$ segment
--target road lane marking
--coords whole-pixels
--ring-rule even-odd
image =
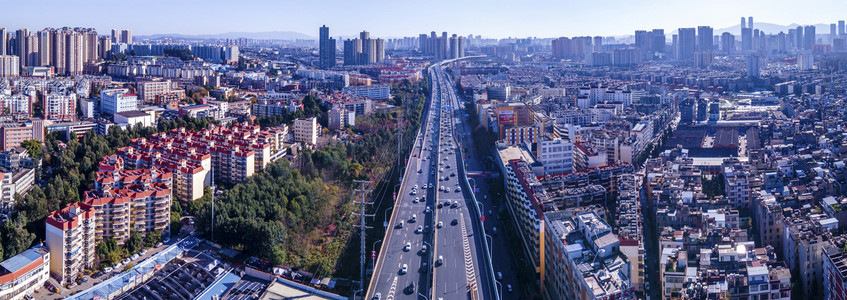
[[[394,278],[390,288],[386,297],[386,300],[390,300],[394,299],[394,295],[396,291],[397,277],[398,276],[394,276]]]

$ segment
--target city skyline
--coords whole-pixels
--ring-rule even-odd
[[[42,12],[38,20],[13,11],[41,11],[40,3],[18,2],[5,4],[4,22],[0,26],[9,29],[25,28],[36,30],[47,27],[93,27],[103,34],[114,28],[132,28],[137,36],[160,34],[202,35],[235,32],[262,32],[287,31],[305,34],[317,40],[318,34],[315,28],[325,25],[333,29],[333,36],[355,36],[360,30],[368,30],[374,36],[387,38],[409,36],[435,31],[446,31],[463,35],[473,34],[493,38],[522,37],[549,37],[586,35],[615,36],[632,35],[633,30],[649,28],[663,28],[669,33],[677,28],[707,26],[719,29],[736,25],[740,16],[755,16],[758,23],[814,25],[832,23],[845,17],[838,15],[838,11],[847,11],[847,2],[831,0],[809,1],[802,6],[794,5],[789,1],[735,1],[721,0],[705,7],[667,0],[654,0],[647,3],[619,3],[609,0],[604,0],[581,3],[568,3],[544,0],[523,2],[518,7],[507,1],[465,2],[456,3],[439,0],[425,4],[436,8],[433,13],[404,13],[421,9],[422,4],[390,1],[376,1],[366,5],[335,1],[317,1],[292,4],[283,2],[257,1],[246,5],[227,8],[227,17],[217,17],[221,4],[198,6],[192,1],[174,3],[158,1],[140,3],[117,3],[97,0],[86,2],[83,6],[78,2],[63,2],[52,4],[57,8]],[[387,13],[378,18],[365,18],[359,17],[375,13],[374,6]],[[125,18],[122,9],[150,18]],[[626,26],[610,21],[627,18]],[[168,22],[150,22],[151,18]],[[162,11],[160,4],[171,8]],[[570,16],[568,11],[580,11]],[[696,14],[684,13],[696,10]]]

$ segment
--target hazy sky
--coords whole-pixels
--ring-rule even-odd
[[[788,25],[792,23],[804,24],[833,23],[840,19],[847,19],[847,0],[562,0],[488,0],[484,1],[448,0],[303,0],[299,1],[221,0],[125,0],[121,1],[109,0],[32,0],[16,1],[0,0],[0,26],[8,29],[27,28],[35,30],[47,27],[93,27],[105,34],[112,28],[130,28],[136,36],[158,33],[203,34],[232,32],[293,31],[315,36],[323,23],[329,26],[332,36],[349,36],[366,29],[375,37],[415,36],[421,33],[446,31],[462,35],[479,34],[488,37],[543,37],[589,35],[627,35],[638,29],[664,28],[668,32],[676,28],[709,25],[717,29],[739,24],[741,16],[754,16],[755,21]]]

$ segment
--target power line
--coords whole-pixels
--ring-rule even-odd
[[[356,191],[361,193],[362,198],[360,202],[353,202],[360,205],[360,213],[353,213],[360,216],[360,223],[359,225],[361,234],[360,239],[360,290],[364,292],[365,264],[365,257],[366,245],[365,247],[366,230],[367,228],[365,218],[368,217],[373,217],[373,215],[369,215],[365,214],[366,205],[372,204],[372,202],[365,202],[365,194],[371,190],[365,190],[365,184],[371,183],[371,181],[355,180],[354,183],[360,184],[360,189]]]

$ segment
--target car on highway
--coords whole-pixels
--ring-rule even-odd
[[[426,215],[427,214],[431,213],[431,209],[428,205],[425,210]]]
[[[415,291],[415,285],[413,281],[410,281],[408,286],[404,289],[404,293],[408,295],[411,294],[413,294]]]
[[[407,242],[403,249],[403,251],[407,252],[411,250],[411,243],[409,242]]]
[[[396,228],[401,229],[403,228],[403,222],[401,221],[402,222],[398,222]]]
[[[501,272],[497,272],[497,276],[498,280],[502,280],[503,276],[502,278],[502,274]]]
[[[507,284],[507,291],[510,293],[514,292],[513,291],[512,286],[509,284]]]
[[[427,251],[427,246],[425,245],[423,245],[420,251],[420,255],[425,255]]]
[[[455,191],[457,192],[461,192],[461,187],[457,187]]]
[[[417,222],[416,221],[416,214],[413,214],[409,221],[411,223]]]
[[[401,274],[406,274],[408,269],[408,268],[407,264],[403,264],[400,270],[400,274],[403,275]]]
[[[420,197],[415,197],[415,200],[414,198],[413,203],[418,203],[420,201]]]
[[[381,300],[381,293],[375,293],[372,299],[373,300]]]
[[[458,219],[454,218],[451,223],[453,225],[457,225],[458,223]]]
[[[441,221],[439,221],[437,225],[437,228],[442,228],[443,226],[443,222]]]
[[[419,225],[416,230],[415,233],[422,233],[423,229],[424,228],[420,225]]]
[[[439,265],[443,265],[443,256],[439,255],[439,256],[436,262],[436,265],[441,266]]]

